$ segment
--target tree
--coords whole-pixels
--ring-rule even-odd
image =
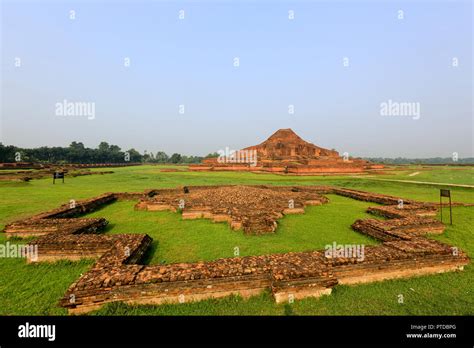
[[[156,153],[155,160],[158,163],[165,163],[169,161],[169,157],[166,153],[162,151],[159,151]]]
[[[132,149],[127,150],[127,152],[129,155],[130,162],[134,163],[141,162],[142,158],[142,155],[136,150],[132,148]]]
[[[212,153],[210,153],[206,156],[204,157],[207,158],[212,158],[219,157],[219,154],[216,152]]]
[[[83,163],[86,161],[85,154],[85,148],[83,143],[74,141],[69,145],[69,150],[67,156],[67,160],[72,163]]]
[[[15,154],[18,150],[16,147],[11,145],[7,146],[6,146],[1,143],[0,144],[0,162],[15,162]]]
[[[170,162],[175,164],[180,162],[182,157],[180,154],[176,153],[175,153],[171,156],[170,161]]]
[[[109,150],[109,145],[108,143],[103,141],[103,142],[100,143],[98,147],[99,151],[108,152]]]

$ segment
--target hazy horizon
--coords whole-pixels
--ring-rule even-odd
[[[472,1],[382,1],[283,1],[279,2],[181,1],[96,2],[82,1],[36,3],[32,1],[3,0],[2,5],[1,143],[28,148],[44,146],[67,146],[73,141],[83,142],[85,146],[95,148],[102,140],[125,149],[135,148],[139,151],[175,153],[204,156],[224,148],[239,149],[261,143],[280,128],[291,128],[305,141],[357,157],[417,158],[450,157],[456,151],[460,158],[473,157]],[[60,107],[64,102],[87,103],[94,115],[70,114]]]
[[[417,157],[393,156],[358,156],[354,154],[350,157],[376,158],[385,158],[390,159],[403,158],[408,160],[413,159],[413,160],[422,159],[441,158],[452,159],[452,154],[449,156]],[[203,154],[195,154],[183,152],[185,153],[178,153],[186,156],[197,156],[204,157],[215,152],[211,152]],[[121,151],[125,151],[129,150],[134,147],[126,148],[119,145],[121,144],[115,144],[109,143],[109,145],[116,145],[120,147]],[[89,146],[85,144],[83,145],[87,148],[91,148],[93,149],[98,148],[99,144]],[[463,157],[458,157],[459,160],[474,159],[474,157],[470,156]],[[146,149],[145,150],[148,154],[153,153],[155,156],[157,152],[163,151],[163,150],[150,151]],[[70,143],[62,145],[54,145],[48,147],[55,147],[53,146],[62,147],[69,147]],[[177,151],[170,151],[168,152],[164,151],[166,154],[171,155]],[[2,144],[8,146],[12,145],[17,147],[24,148],[14,144]],[[248,146],[259,145],[262,141]],[[237,150],[241,150],[242,148],[237,149],[227,149],[230,151]],[[74,141],[80,143],[84,143],[80,141],[74,140],[70,142],[72,143]],[[49,146],[47,145],[32,147],[35,148],[43,146]],[[338,151],[342,157],[343,153]],[[143,151],[139,151],[139,152],[143,154]],[[314,144],[322,147],[324,147],[317,144]],[[226,150],[225,148],[220,150]]]

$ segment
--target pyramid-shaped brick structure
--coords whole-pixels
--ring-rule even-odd
[[[189,166],[190,170],[197,171],[236,171],[269,172],[285,174],[305,175],[346,174],[360,173],[383,169],[382,165],[374,164],[365,160],[346,157],[341,157],[337,151],[323,148],[308,142],[300,137],[290,128],[278,130],[262,143],[236,151],[231,154],[226,154],[213,158],[206,158],[201,164]]]
[[[317,146],[304,140],[296,134],[293,130],[288,128],[289,129],[281,129],[277,131],[261,144],[242,149],[245,150],[256,150],[258,158],[265,159],[291,159],[295,160],[306,159],[311,159],[323,156],[325,156],[337,158],[339,155],[337,151],[325,149]]]

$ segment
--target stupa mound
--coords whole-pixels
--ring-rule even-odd
[[[337,151],[327,149],[317,146],[302,139],[291,129],[280,129],[259,145],[251,146],[232,153],[223,153],[218,157],[204,159],[202,164],[189,166],[190,170],[199,171],[237,171],[268,172],[305,175],[355,173],[361,173],[372,170],[382,169],[383,166],[359,159],[341,157]]]
[[[280,129],[272,135],[265,141],[261,144],[243,149],[244,150],[256,150],[258,158],[269,160],[301,160],[310,159],[323,156],[328,157],[338,158],[339,156],[338,152],[322,148],[305,141],[300,137],[291,129]]]

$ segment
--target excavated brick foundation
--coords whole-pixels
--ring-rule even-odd
[[[294,187],[244,186],[228,186],[208,187],[204,186],[181,189],[160,190],[152,195],[142,198],[134,208],[138,210],[157,211],[167,210],[172,211],[182,210],[182,219],[193,219],[204,218],[211,219],[216,222],[228,222],[233,230],[243,229],[246,233],[259,234],[274,232],[277,226],[277,220],[288,214],[303,214],[306,206],[323,204],[328,202],[327,198],[318,193],[316,189],[308,188],[302,189]]]
[[[60,305],[77,314],[97,309],[106,303],[120,301],[131,304],[147,304],[180,303],[237,294],[247,298],[270,288],[277,303],[308,297],[317,297],[330,292],[336,284],[354,284],[459,270],[470,261],[464,252],[443,243],[425,238],[427,233],[443,233],[444,225],[430,216],[437,213],[433,204],[404,200],[401,206],[399,197],[325,186],[287,187],[257,186],[198,186],[172,189],[150,190],[140,193],[110,193],[77,203],[74,207],[67,205],[6,226],[5,231],[8,236],[40,236],[31,245],[38,247],[38,257],[29,262],[55,261],[61,259],[77,260],[83,258],[93,258],[97,260],[91,269],[74,282],[60,301]],[[164,265],[139,265],[152,240],[147,234],[98,235],[107,224],[104,218],[89,219],[77,217],[117,200],[139,200],[135,208],[152,212],[161,210],[180,211],[184,218],[209,218],[215,221],[227,221],[232,229],[242,229],[247,233],[257,234],[274,232],[279,218],[285,214],[304,213],[304,206],[327,203],[328,199],[322,195],[331,193],[380,204],[369,208],[368,212],[386,217],[387,220],[364,219],[355,221],[352,226],[355,231],[371,236],[382,243],[377,246],[366,246],[363,259],[351,257],[328,255],[323,251],[315,251],[228,258],[207,262],[183,263]]]
[[[0,181],[29,181],[35,179],[51,178],[54,173],[58,171],[64,173],[66,177],[73,177],[95,175],[102,175],[115,173],[112,171],[91,171],[88,169],[83,169],[71,167],[69,168],[62,168],[59,166],[53,166],[48,168],[40,168],[33,170],[20,170],[17,172],[3,172],[0,170]],[[8,169],[7,167],[0,166],[0,169]],[[20,168],[13,168],[18,170]]]

